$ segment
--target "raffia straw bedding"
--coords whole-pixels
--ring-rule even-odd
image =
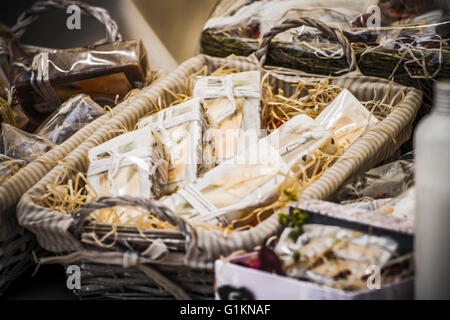
[[[139,231],[135,228],[117,226],[113,241],[123,239],[122,245],[103,249],[99,246],[88,246],[80,240],[88,238],[93,228],[85,227],[80,234],[74,231],[77,227],[75,217],[43,207],[39,202],[46,190],[46,184],[54,182],[56,177],[64,174],[73,179],[76,173],[68,170],[68,166],[84,173],[88,167],[88,150],[93,147],[117,135],[117,130],[122,128],[133,129],[137,121],[152,109],[151,101],[157,102],[160,97],[168,104],[175,98],[164,89],[179,93],[186,93],[186,83],[189,77],[207,64],[209,73],[224,65],[242,71],[254,70],[259,67],[252,58],[235,57],[224,59],[200,55],[187,60],[173,72],[151,88],[131,97],[126,108],[122,108],[119,113],[110,119],[90,137],[65,158],[65,165],[58,165],[23,196],[18,206],[18,219],[20,224],[34,233],[40,245],[47,250],[60,254],[73,254],[57,261],[65,263],[82,260],[126,267],[143,264],[150,265],[181,265],[197,270],[213,270],[214,260],[240,249],[250,250],[278,231],[279,227],[277,215],[273,215],[252,229],[229,234],[193,227],[182,219],[185,226],[176,232],[171,231],[173,239],[178,239],[179,249],[176,256],[170,254],[151,262],[143,251],[159,233],[149,230]],[[391,83],[385,80],[353,74],[349,74],[338,78],[331,78],[330,83],[348,89],[360,100],[365,101],[382,97],[387,93],[391,99],[399,90],[404,93],[403,101],[387,118],[352,145],[339,160],[316,181],[305,190],[302,197],[308,199],[326,199],[347,179],[361,170],[365,170],[391,155],[410,137],[412,130],[412,123],[421,104],[422,94],[418,90]],[[270,81],[278,88],[282,88],[287,96],[293,91],[291,84],[298,82],[299,76],[286,76],[275,72],[270,74]],[[111,225],[95,224],[95,229],[100,237],[113,229]],[[130,243],[138,244],[130,250]],[[130,254],[134,256],[130,265]],[[165,236],[160,232],[161,238]]]

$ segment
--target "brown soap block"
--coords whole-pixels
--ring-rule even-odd
[[[141,40],[129,40],[94,46],[57,50],[48,50],[35,56],[24,59],[23,64],[28,67],[33,66],[33,59],[40,60],[41,65],[48,75],[49,82],[57,96],[60,103],[79,93],[84,93],[89,95],[97,102],[102,105],[113,105],[117,95],[122,99],[132,88],[139,88],[145,85],[148,72],[148,60],[146,52]],[[46,113],[50,112],[60,106],[45,100],[32,86],[31,81],[36,79],[37,71],[17,66],[14,82],[17,92],[16,97],[27,112],[37,113],[35,112]],[[47,56],[42,59],[42,55]]]

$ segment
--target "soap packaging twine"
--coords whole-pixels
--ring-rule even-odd
[[[206,139],[211,139],[215,150],[214,156],[216,164],[232,158],[238,153],[248,147],[248,135],[259,137],[261,136],[260,127],[260,71],[249,71],[218,76],[202,76],[197,78],[193,90],[193,97],[202,98],[205,100],[205,108],[210,128],[209,135],[206,135]]]
[[[248,148],[239,153],[233,158],[223,162],[193,183],[181,189],[174,194],[162,200],[162,203],[178,214],[185,216],[188,220],[196,222],[206,222],[213,225],[227,226],[235,219],[241,218],[252,210],[272,203],[279,197],[280,187],[294,178],[295,166],[300,166],[317,150],[325,148],[332,142],[332,134],[314,120],[305,115],[300,115],[291,119],[268,136],[248,144]]]
[[[203,106],[204,101],[200,98],[193,98],[182,103],[169,107],[142,119],[137,124],[138,128],[142,128],[149,127],[160,133],[163,141],[167,148],[169,164],[167,187],[167,192],[172,193],[181,187],[183,187],[195,181],[202,172],[208,169],[209,164],[208,159],[211,159],[214,150],[207,141],[203,141],[203,134],[208,128],[206,117]]]
[[[87,47],[64,49],[46,49],[32,56],[26,56],[15,61],[15,73],[13,79],[13,84],[16,89],[17,102],[21,104],[27,112],[36,114],[52,112],[64,101],[77,94],[84,93],[90,95],[98,104],[114,106],[116,98],[122,99],[131,89],[143,87],[148,80],[149,70],[147,54],[141,40],[131,40],[129,41],[120,41]]]
[[[88,155],[90,161],[87,176],[92,198],[105,197],[112,197],[127,196],[148,199],[157,199],[165,195],[168,176],[168,170],[167,151],[163,143],[162,136],[150,127],[144,127],[144,128],[125,133],[89,150]]]
[[[36,131],[35,134],[48,140],[55,144],[59,144],[63,142],[79,130],[96,119],[97,118],[106,113],[106,111],[95,102],[87,95],[83,94],[79,94],[68,99],[45,120]]]

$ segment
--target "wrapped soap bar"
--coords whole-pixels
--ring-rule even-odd
[[[397,242],[389,238],[365,234],[360,232],[335,226],[315,224],[304,224],[302,233],[295,241],[290,235],[293,228],[286,228],[281,235],[275,251],[282,261],[287,275],[320,283],[330,285],[333,281],[345,279],[363,280],[369,266],[375,265],[381,268],[392,258],[398,247]]]
[[[172,193],[177,189],[195,181],[203,162],[203,143],[202,134],[206,128],[206,121],[202,105],[204,101],[200,98],[195,98],[180,104],[164,109],[159,112],[142,119],[138,123],[138,129],[147,126],[151,127],[160,133],[167,148],[169,155],[168,192]]]
[[[250,71],[219,76],[211,76],[199,77],[194,85],[193,96],[205,99],[205,107],[210,129],[210,138],[214,146],[216,163],[219,163],[234,156],[241,151],[246,149],[249,145],[248,136],[260,137],[260,75],[259,71]]]
[[[0,154],[0,185],[4,183],[8,178],[12,176],[23,167],[26,166],[27,162],[23,160],[13,159],[7,156]]]
[[[94,196],[100,197],[107,196],[113,197],[120,196],[128,196],[140,198],[151,199],[159,198],[166,193],[166,189],[168,168],[167,154],[161,138],[159,134],[149,127],[144,128],[126,133],[112,139],[96,147],[89,150],[88,154],[90,163],[87,175],[87,179],[91,187],[95,193]]]
[[[331,133],[322,126],[315,120],[306,115],[302,114],[294,117],[289,120],[265,138],[269,143],[277,149],[285,162],[295,171],[299,165],[302,165],[314,157],[314,152],[318,150],[325,151],[330,154],[334,154],[337,149]]]
[[[45,121],[41,125],[36,131],[35,134],[48,140],[55,144],[59,144],[63,142],[83,127],[102,115],[105,114],[105,110],[96,103],[88,96],[84,94],[80,94],[71,98],[65,102]]]
[[[284,178],[293,176],[291,169],[296,172],[297,166],[307,162],[313,155],[314,151],[322,149],[332,149],[332,134],[315,121],[306,115],[300,115],[291,119],[274,131],[268,136],[255,143],[250,143],[248,148],[240,153],[234,158],[223,162],[192,184],[182,189],[163,202],[178,214],[185,215],[192,221],[204,221],[214,224],[219,222],[225,225],[255,208],[263,206],[277,198],[280,184]]]
[[[148,72],[147,54],[140,39],[139,40],[122,41],[88,47],[56,50],[46,50],[35,55],[32,59],[28,58],[23,61],[18,61],[13,83],[17,91],[17,98],[27,112],[37,111],[43,113],[52,112],[64,101],[77,94],[84,93],[90,96],[101,105],[113,105],[117,95],[121,98],[134,88],[140,88],[146,83]]]
[[[262,138],[258,143],[251,144],[249,148],[232,159],[225,161],[191,184],[179,190],[170,196],[162,200],[162,204],[170,208],[175,212],[194,222],[207,222],[211,224],[217,224],[228,225],[232,220],[240,217],[254,209],[265,205],[277,199],[279,186],[290,176],[289,169],[279,155],[278,151]]]
[[[3,123],[1,126],[0,153],[14,159],[23,160],[28,163],[38,158],[43,154],[51,150],[54,146],[54,144],[46,139],[40,137],[36,135],[25,132],[10,125]]]
[[[376,125],[379,121],[363,106],[359,100],[355,98],[351,92],[344,88],[341,93],[314,119],[333,133],[338,144],[345,147],[349,146],[365,132],[372,127]]]

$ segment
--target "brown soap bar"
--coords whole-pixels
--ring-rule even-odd
[[[84,93],[89,95],[97,102],[102,105],[108,104],[112,106],[117,95],[121,98],[134,88],[139,88],[145,85],[148,72],[148,60],[146,51],[140,39],[139,40],[123,41],[94,46],[57,50],[47,50],[27,59],[21,62],[28,67],[33,66],[33,59],[38,62],[44,79],[48,74],[48,81],[57,97],[60,103],[79,93]],[[33,87],[31,81],[37,79],[39,73],[35,64],[33,69],[17,66],[14,82],[17,92],[16,97],[27,112],[49,113],[60,105],[45,100]]]

